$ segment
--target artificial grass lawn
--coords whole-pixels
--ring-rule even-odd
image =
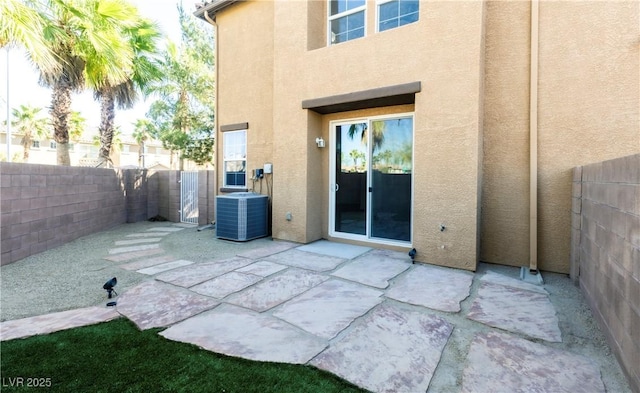
[[[0,368],[2,379],[2,392],[23,392],[45,391],[70,393],[75,392],[223,392],[227,393],[238,392],[311,392],[364,392],[353,385],[331,374],[309,366],[259,362],[225,356],[209,352],[192,345],[168,340],[158,334],[159,329],[140,331],[127,319],[121,318],[108,322],[29,338],[6,341],[0,344]],[[29,378],[50,378],[51,388],[26,387]],[[10,387],[11,382],[15,383],[18,377],[23,377],[23,387]]]

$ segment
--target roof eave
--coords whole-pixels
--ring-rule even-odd
[[[206,20],[204,16],[206,12],[210,18],[214,18],[216,13],[229,6],[241,0],[215,0],[197,9],[193,14],[195,16],[201,19]]]

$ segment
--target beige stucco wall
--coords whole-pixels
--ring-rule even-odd
[[[321,135],[330,143],[329,124],[331,120],[415,110],[414,207],[414,246],[419,250],[417,260],[474,270],[478,256],[478,203],[482,139],[481,104],[482,91],[484,2],[422,2],[419,22],[381,33],[375,33],[375,1],[367,2],[367,37],[332,46],[326,46],[326,1],[250,2],[232,5],[218,14],[219,36],[219,125],[249,121],[249,169],[255,161],[273,162],[273,237],[305,243],[328,236],[329,164],[329,148],[318,149],[314,139]],[[304,100],[416,81],[422,82],[422,92],[416,94],[415,105],[327,115],[323,116],[300,107]],[[444,233],[438,230],[442,222],[448,227]]]
[[[329,148],[317,149],[314,140],[321,135],[329,142],[329,121],[381,113],[377,110],[323,116],[300,107],[304,100],[418,81],[423,85],[415,100],[414,237],[419,261],[473,269],[477,260],[518,266],[529,264],[529,135],[530,1],[484,1],[421,2],[419,22],[381,33],[375,33],[375,1],[367,2],[367,37],[332,46],[326,44],[326,1],[261,1],[237,3],[219,12],[219,125],[249,122],[248,170],[273,162],[273,237],[306,243],[328,235]],[[640,2],[586,2],[544,1],[540,3],[540,41],[538,117],[538,268],[567,273],[569,266],[571,167],[640,152],[639,73]],[[449,229],[439,232],[441,222]],[[396,108],[382,109],[391,114]]]
[[[229,8],[229,12],[222,12],[215,17],[218,28],[218,61],[217,122],[218,126],[248,122],[249,126],[247,134],[247,169],[249,178],[253,169],[263,168],[264,163],[272,163],[273,151],[273,61],[274,56],[273,39],[273,1],[262,1],[254,3],[240,2]],[[223,187],[222,142],[223,138],[219,131],[217,141],[217,168],[221,168],[217,173],[218,188]],[[266,180],[263,180],[262,193],[267,194]],[[247,178],[247,185],[250,190],[253,185],[251,180]],[[259,192],[259,183],[254,186]]]
[[[539,78],[538,83],[538,267],[543,270],[569,272],[571,205],[571,171],[573,167],[640,152],[640,65],[639,58],[640,36],[640,3],[636,1],[603,2],[589,1],[579,2],[540,2]],[[484,172],[481,257],[484,261],[514,265],[528,265],[529,163],[529,112],[530,4],[526,2],[488,2],[487,8]]]

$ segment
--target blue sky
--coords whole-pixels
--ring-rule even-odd
[[[50,105],[51,91],[38,85],[38,75],[34,68],[28,61],[24,52],[16,48],[11,48],[8,53],[9,65],[7,69],[7,49],[0,50],[0,120],[2,124],[7,117],[7,97],[11,108],[16,108],[20,105],[30,105],[44,108],[43,114],[48,115],[46,108]],[[177,10],[178,0],[129,0],[138,7],[142,15],[155,21],[160,25],[163,32],[176,42],[180,39],[180,31]],[[88,133],[97,133],[100,115],[99,103],[94,100],[91,92],[73,95],[72,109],[80,112],[87,119]],[[136,120],[144,117],[149,103],[141,100],[133,109],[125,111],[117,110],[115,119],[116,125],[120,126],[124,133],[130,133],[133,128],[131,124]],[[181,2],[185,10],[190,13],[196,10],[194,4],[200,0],[185,0]],[[9,84],[9,90],[7,93],[7,80]]]

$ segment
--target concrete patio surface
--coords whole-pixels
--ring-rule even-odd
[[[519,268],[482,264],[476,273],[412,263],[409,257],[403,253],[322,241],[306,245],[260,239],[242,244],[215,239],[214,231],[197,231],[194,226],[166,223],[129,224],[2,267],[0,340],[9,340],[109,320],[121,315],[133,321],[141,329],[164,327],[160,334],[170,340],[191,343],[214,352],[261,361],[307,364],[329,371],[367,390],[386,392],[630,392],[623,375],[578,290],[565,275],[546,273],[544,287],[518,281]],[[102,284],[113,276],[118,277],[116,308],[107,307]]]

